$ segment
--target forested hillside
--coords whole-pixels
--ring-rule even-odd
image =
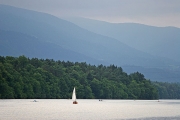
[[[158,99],[158,92],[157,90],[150,81],[145,79],[143,74],[139,73],[133,73],[129,75],[123,71],[121,67],[118,67],[114,65],[107,66],[99,65],[97,66],[88,64],[84,62],[80,63],[76,62],[55,61],[52,59],[40,59],[34,58],[30,59],[24,56],[14,57],[6,56],[8,57],[4,57],[0,56],[0,98],[56,98],[67,99],[71,98],[73,87],[76,87],[77,93],[77,98],[82,99],[90,99],[94,98],[99,99]]]
[[[180,83],[174,83],[160,82],[153,82],[154,86],[158,89],[159,97],[159,99],[180,99]]]

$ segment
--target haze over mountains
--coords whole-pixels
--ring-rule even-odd
[[[0,5],[0,55],[6,56],[8,55],[15,56],[24,55],[28,57],[34,57],[47,59],[63,60],[67,60],[75,62],[85,62],[96,65],[101,64],[105,65],[114,64],[118,66],[129,66],[127,67],[123,67],[125,71],[134,72],[138,71],[139,68],[145,69],[144,72],[153,69],[158,76],[157,75],[154,79],[152,73],[148,72],[145,75],[146,78],[159,81],[165,81],[174,82],[179,80],[180,76],[179,72],[174,72],[175,68],[175,71],[179,71],[180,59],[178,49],[180,34],[180,29],[176,28],[159,28],[136,24],[122,24],[119,30],[119,24],[110,25],[111,24],[98,21],[97,27],[89,23],[85,19],[83,23],[88,24],[93,28],[91,29],[77,23],[75,24],[67,21],[48,14],[13,7],[4,5]],[[162,54],[167,48],[174,42],[176,43],[167,54]],[[166,42],[163,42],[166,49],[160,49],[159,52],[156,48],[164,48],[160,46],[162,42],[161,40],[165,39],[166,37]],[[147,40],[145,43],[143,38],[147,38],[148,41],[156,39],[151,43],[147,44]],[[169,33],[168,38],[163,33],[161,34],[155,31],[163,32],[162,31]],[[130,41],[137,38],[142,38],[137,41]],[[151,34],[145,32],[147,28]],[[163,79],[158,79],[159,76]],[[125,26],[128,25],[129,29]],[[173,42],[169,41],[170,38]],[[158,72],[162,74],[157,74]],[[125,69],[126,68],[131,68],[129,69]]]

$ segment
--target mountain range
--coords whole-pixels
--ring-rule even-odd
[[[144,25],[134,24],[128,24],[128,26],[134,30],[142,29],[138,34],[133,32],[129,30],[125,27],[121,30],[115,28],[120,25],[114,25],[114,29],[112,28],[109,30],[114,30],[107,34],[103,34],[97,31],[92,30],[72,21],[71,22],[54,16],[49,14],[28,10],[5,5],[0,5],[0,55],[5,56],[15,56],[24,55],[28,57],[34,57],[46,59],[46,58],[50,59],[61,60],[76,62],[85,62],[96,65],[102,64],[107,65],[113,64],[118,66],[122,66],[125,71],[130,72],[134,72],[138,71],[143,72],[150,70],[154,70],[163,74],[157,74],[157,78],[153,78],[153,72],[146,72],[149,74],[144,74],[146,78],[156,81],[160,81],[177,82],[180,77],[179,70],[179,54],[175,45],[172,51],[177,52],[176,57],[170,56],[172,57],[168,57],[164,55],[158,55],[161,53],[153,54],[149,50],[144,50],[147,42],[142,43],[142,49],[139,49],[139,47],[133,46],[136,42],[130,40],[134,38],[134,40],[139,37],[134,37],[139,35],[143,38],[138,41],[142,41],[144,37],[150,38],[146,34],[142,32],[145,28],[152,29],[148,31],[157,31],[158,28]],[[175,33],[180,30],[176,28],[167,27],[169,28],[161,28],[160,32],[167,29],[178,30],[169,35],[172,40],[177,42],[178,47],[178,40],[180,37]],[[109,28],[95,28],[104,31]],[[157,33],[157,37],[159,34],[159,39],[163,37],[163,35]],[[125,35],[120,38],[118,37],[120,33]],[[117,37],[109,34],[112,33],[115,34],[116,31]],[[101,20],[97,22],[104,24]],[[152,32],[151,36],[155,36],[153,32]],[[164,78],[159,80],[158,77]],[[131,39],[127,39],[128,35]],[[167,50],[170,43],[169,44],[166,47]],[[84,23],[88,22],[85,19]],[[127,24],[121,24],[126,26]],[[166,44],[168,43],[164,42],[162,43]],[[93,28],[93,23],[91,27]],[[92,24],[86,23],[90,25]]]
[[[150,54],[167,58],[180,62],[180,54],[179,50],[180,42],[179,37],[180,39],[180,30],[179,28],[171,27],[162,27],[150,26],[141,24],[133,23],[110,23],[91,19],[74,17],[74,18],[67,19],[67,20],[76,24],[77,25],[90,31],[116,39],[138,50],[143,51]]]

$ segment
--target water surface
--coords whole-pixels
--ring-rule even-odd
[[[32,102],[35,100],[31,99],[14,99],[6,100],[8,99],[5,100],[0,100],[0,120],[56,120],[180,120],[180,100],[160,100],[158,103],[158,100],[106,100],[100,101],[95,99],[93,100],[78,100],[78,105],[72,104],[72,100],[62,99],[37,99],[38,102]]]

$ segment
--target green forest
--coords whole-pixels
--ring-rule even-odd
[[[174,83],[160,82],[153,82],[153,85],[157,88],[159,96],[159,99],[180,99],[180,83]]]
[[[127,73],[123,72],[123,69],[114,65],[105,66],[103,65],[91,65],[84,62],[78,63],[80,62],[60,61],[61,60],[55,61],[52,59],[48,59],[28,58],[24,56],[15,57],[7,56],[0,56],[0,98],[3,99],[59,99],[71,99],[72,93],[73,88],[76,87],[77,97],[79,99],[151,99],[180,98],[180,85],[178,84],[155,82],[145,79],[144,75],[138,72],[133,73],[128,75]]]

